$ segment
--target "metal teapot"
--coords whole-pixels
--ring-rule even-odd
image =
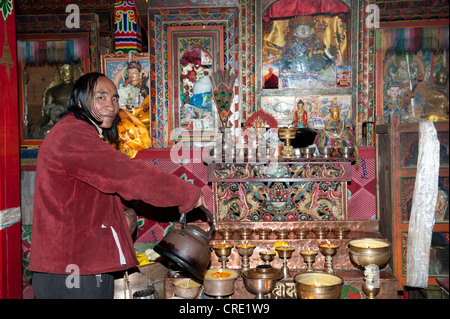
[[[190,225],[186,225],[186,214],[182,214],[180,218],[182,225],[181,229],[171,229],[162,240],[154,247],[154,251],[160,255],[168,259],[189,272],[199,279],[203,280],[205,272],[210,262],[211,256],[211,252],[209,246],[209,240],[215,228],[215,219],[209,210],[203,206],[201,208],[209,218],[211,222],[210,228],[207,234],[203,229],[196,226]]]

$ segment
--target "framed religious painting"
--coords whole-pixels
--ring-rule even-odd
[[[262,68],[262,83],[261,88],[266,90],[289,89],[313,89],[351,88],[351,14],[350,9],[344,1],[330,0],[318,7],[314,0],[293,1],[289,0],[279,0],[273,2],[265,8],[262,14],[262,50],[261,54]]]
[[[101,72],[114,82],[118,89],[119,97],[119,106],[122,108],[132,112],[143,105],[144,101],[149,95],[149,57],[148,53],[114,53],[110,54],[101,54]]]
[[[65,104],[71,95],[74,83],[83,74],[89,72],[91,55],[89,43],[90,38],[88,33],[77,33],[69,34],[65,33],[63,38],[60,34],[17,34],[18,69],[20,129],[20,145],[24,147],[31,146],[39,146],[45,136],[59,119],[60,115],[65,111]]]
[[[176,140],[197,141],[203,142],[213,140],[217,133],[219,126],[218,115],[212,93],[214,73],[224,70],[224,29],[222,25],[203,26],[167,26],[167,51],[169,63],[167,68],[168,84],[168,126],[170,135],[169,146]]]
[[[415,22],[385,23],[377,31],[376,53],[377,64],[382,67],[377,67],[376,106],[377,123],[390,123],[390,115],[399,115],[402,123],[415,123],[421,118],[428,118],[433,115],[437,121],[448,119],[448,75],[449,69],[448,50],[445,46],[449,34],[448,24],[443,26],[441,21],[435,22]]]

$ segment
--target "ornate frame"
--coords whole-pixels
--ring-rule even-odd
[[[120,87],[122,87],[125,82],[125,72],[127,67],[127,63],[131,58],[131,61],[137,61],[141,65],[142,69],[141,73],[144,73],[147,79],[146,84],[149,88],[149,72],[150,68],[149,63],[149,53],[134,53],[130,55],[125,53],[111,53],[109,54],[102,54],[100,58],[101,60],[101,72],[104,74],[115,83],[119,91],[119,95],[121,95]],[[140,105],[142,104],[143,100],[140,100]],[[146,98],[148,95],[142,97]],[[125,97],[122,95],[121,99]]]
[[[216,72],[224,69],[224,32],[222,24],[215,26],[171,26],[167,28],[167,52],[169,60],[168,67],[168,87],[169,117],[168,121],[169,133],[177,129],[182,128],[181,117],[181,106],[180,95],[183,94],[183,84],[180,79],[182,72],[180,61],[184,55],[195,48],[200,48],[210,54],[212,59],[211,72]],[[216,110],[212,107],[213,130],[209,130],[204,133],[202,128],[196,128],[194,123],[191,128],[189,125],[180,134],[183,139],[186,130],[190,140],[197,141],[211,140],[218,131]],[[172,145],[171,138],[168,145]]]

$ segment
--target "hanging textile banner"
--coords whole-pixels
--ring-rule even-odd
[[[399,52],[416,52],[420,50],[441,51],[449,48],[449,25],[444,26],[409,28],[395,28],[377,29],[376,36],[376,49],[384,51],[393,50]]]
[[[142,51],[142,43],[141,26],[138,20],[137,10],[133,1],[117,1],[115,4],[114,10],[115,44],[115,51],[120,52],[127,53],[131,51],[135,51],[139,52]]]
[[[17,41],[17,54],[19,62],[35,65],[42,65],[47,63],[52,64],[61,63],[65,63],[82,60],[89,57],[89,43],[83,39],[77,39],[75,40],[49,41],[35,41],[21,40]]]
[[[407,248],[407,285],[411,287],[425,288],[428,284],[429,263],[432,232],[435,221],[435,214],[437,201],[439,178],[439,148],[440,144],[437,136],[437,132],[433,122],[427,121],[421,121],[419,124],[419,148],[416,178],[414,188],[408,233]]]

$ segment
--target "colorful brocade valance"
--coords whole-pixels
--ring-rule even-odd
[[[414,28],[405,28],[377,29],[376,34],[376,49],[383,51],[393,50],[397,52],[416,52],[419,50],[437,51],[448,50],[449,46],[449,28],[448,24],[443,26],[424,27]]]
[[[24,63],[41,65],[47,63],[51,64],[71,62],[82,60],[85,58],[89,57],[89,42],[83,39],[76,39],[74,40],[50,41],[39,41],[19,40],[17,43],[17,50],[18,60]]]

